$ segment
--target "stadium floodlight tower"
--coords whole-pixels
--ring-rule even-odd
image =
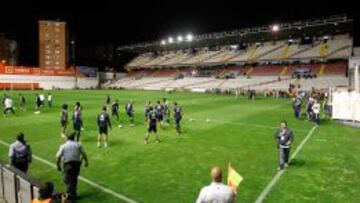
[[[170,44],[174,42],[174,39],[171,37],[168,38],[168,43],[170,43]]]
[[[159,43],[162,45],[166,45],[166,40],[163,40]]]

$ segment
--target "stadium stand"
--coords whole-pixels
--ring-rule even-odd
[[[218,54],[208,59],[203,61],[203,63],[208,64],[219,64],[223,63],[227,61],[231,58],[233,58],[237,56],[238,55],[242,54],[242,52],[237,50],[230,50],[226,48],[227,49],[223,50]]]
[[[180,61],[180,65],[195,65],[201,63],[201,62],[206,60],[210,58],[215,56],[216,55],[222,53],[219,51],[211,51],[203,50],[199,52],[192,57],[188,59],[181,62]]]
[[[153,44],[149,43],[122,47],[121,50],[129,50],[141,53],[140,55],[128,63],[125,68],[129,71],[127,77],[114,82],[109,87],[133,88],[162,90],[169,89],[197,91],[201,90],[218,89],[223,90],[241,88],[253,88],[260,92],[269,89],[278,89],[287,90],[290,84],[297,84],[298,89],[324,88],[346,85],[347,75],[347,64],[353,50],[353,43],[351,21],[341,15],[336,17],[297,22],[280,25],[283,29],[280,34],[274,34],[270,27],[265,27],[250,28],[241,30],[195,36],[195,43],[176,43],[169,45]]]

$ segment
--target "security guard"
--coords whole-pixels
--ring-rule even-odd
[[[77,196],[77,186],[78,178],[82,161],[83,159],[85,162],[85,167],[89,166],[88,165],[88,161],[87,156],[84,150],[82,145],[79,143],[74,141],[75,137],[75,133],[71,133],[67,138],[67,142],[65,144],[61,145],[56,155],[57,157],[57,165],[58,171],[63,171],[64,175],[64,182],[66,186],[66,192],[71,200],[75,200]],[[63,169],[61,166],[61,161],[63,161]]]
[[[16,168],[26,173],[28,169],[29,163],[31,163],[32,159],[32,154],[30,145],[27,144],[24,138],[24,135],[21,131],[17,136],[17,141],[10,145],[9,152],[9,156],[11,165]]]

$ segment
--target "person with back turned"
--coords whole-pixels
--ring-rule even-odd
[[[111,123],[110,118],[107,112],[106,111],[106,107],[105,105],[102,109],[101,113],[98,115],[97,122],[99,129],[98,139],[98,143],[97,145],[100,149],[102,141],[104,143],[104,147],[107,148],[108,146],[108,127],[112,128],[111,127]]]
[[[73,120],[73,128],[75,132],[75,139],[78,143],[80,141],[80,137],[81,129],[83,128],[82,113],[82,106],[81,106],[80,102],[76,102],[75,108],[74,108],[72,120]]]
[[[32,154],[30,145],[28,145],[24,138],[24,135],[21,131],[17,136],[17,141],[10,145],[9,152],[10,164],[14,167],[25,173],[28,171],[29,164],[31,163],[32,159]]]
[[[233,203],[235,200],[234,194],[230,187],[222,183],[222,172],[220,168],[218,167],[213,167],[211,171],[212,183],[209,185],[202,188],[198,197],[196,201],[196,203]]]
[[[74,141],[75,137],[75,132],[67,136],[67,142],[61,145],[56,155],[57,159],[57,165],[58,171],[63,171],[64,178],[64,182],[66,186],[66,192],[71,200],[75,200],[77,196],[77,189],[78,177],[80,173],[80,168],[83,159],[85,162],[85,167],[89,166],[88,165],[88,159],[83,147],[80,143]],[[61,167],[61,162],[63,162],[63,167]]]
[[[175,102],[174,105],[174,110],[173,108],[174,114],[175,126],[177,134],[178,135],[180,135],[181,131],[181,129],[180,122],[183,116],[182,108],[179,106],[177,102]]]

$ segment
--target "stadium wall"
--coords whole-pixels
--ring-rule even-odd
[[[0,87],[4,88],[15,89],[37,89],[37,88],[49,90],[50,89],[72,89],[77,88],[84,89],[93,88],[97,88],[99,83],[99,78],[80,78],[76,79],[76,77],[72,76],[40,76],[18,75],[1,75],[0,82]],[[33,84],[33,86],[30,85]]]
[[[73,69],[63,70],[51,70],[38,68],[24,67],[4,66],[0,66],[0,89],[68,89],[81,88],[79,89],[97,88],[99,84],[99,78],[98,74],[94,75],[91,77],[85,75]]]

